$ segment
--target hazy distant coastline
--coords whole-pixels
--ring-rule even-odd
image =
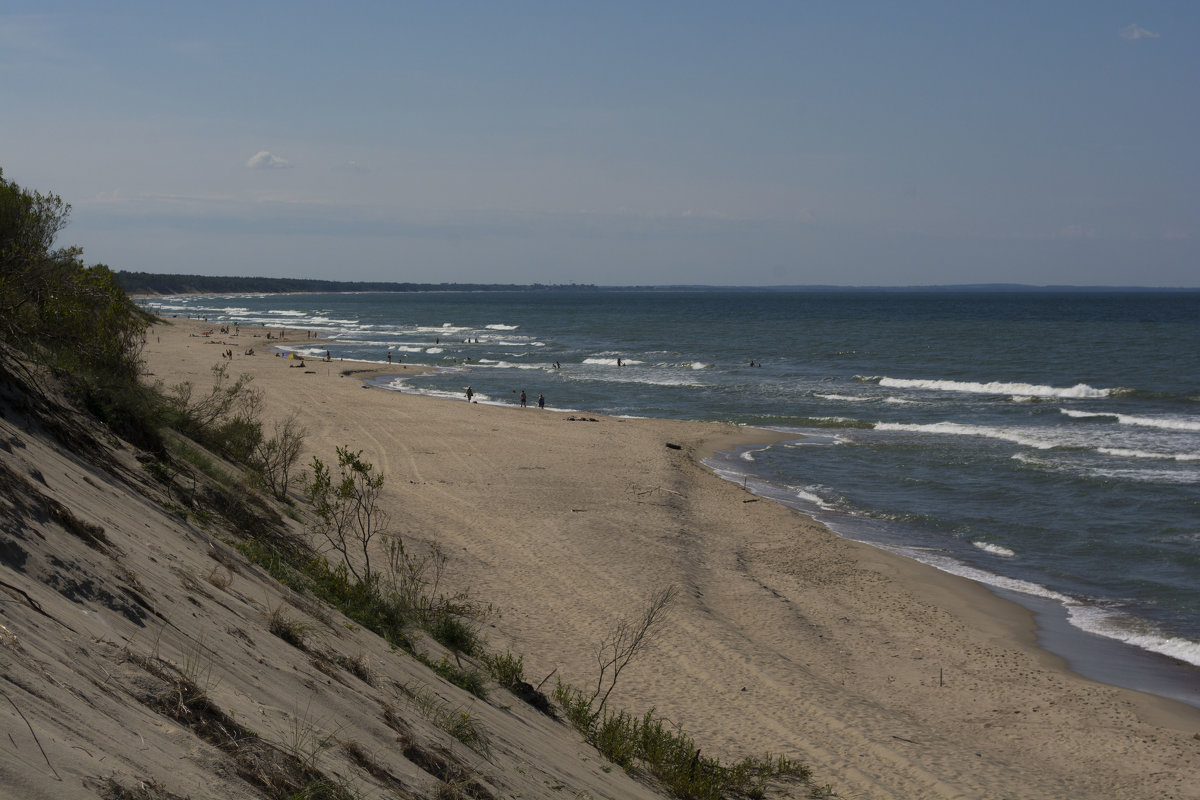
[[[872,292],[946,292],[997,293],[1036,292],[1059,293],[1095,292],[1200,292],[1200,288],[1173,287],[1036,285],[995,283],[976,284],[892,286],[782,285],[767,286],[657,285],[604,286],[572,283],[560,284],[441,283],[336,281],[319,279],[166,274],[118,271],[117,277],[125,291],[132,295],[162,295],[228,293],[397,292],[511,292],[518,291],[541,292],[574,291],[605,292],[630,291],[733,291],[756,292],[784,291],[857,293]]]

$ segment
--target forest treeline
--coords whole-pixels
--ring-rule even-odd
[[[557,284],[415,283],[411,282],[351,282],[315,279],[189,275],[118,271],[117,277],[125,291],[132,295],[164,295],[202,293],[265,293],[410,292],[450,291],[461,292],[596,290],[595,285]]]

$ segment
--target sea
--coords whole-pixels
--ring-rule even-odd
[[[288,332],[282,350],[304,356],[438,367],[427,376],[379,378],[378,388],[464,400],[469,385],[477,402],[515,406],[521,392],[544,397],[548,411],[718,421],[785,432],[785,442],[726,451],[706,462],[714,471],[763,497],[800,509],[837,532],[979,582],[1035,612],[1041,643],[1087,677],[1200,704],[1200,291],[623,291],[562,289],[542,291],[202,295],[149,298],[139,301],[158,314],[205,318],[217,324]]]

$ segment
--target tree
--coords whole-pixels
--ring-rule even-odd
[[[79,252],[75,250],[51,251],[54,240],[67,222],[71,207],[55,195],[31,192],[4,178],[0,170],[0,322],[5,340],[26,342],[37,326],[42,310],[52,297],[54,288],[62,284],[66,275],[78,265]]]
[[[36,349],[51,353],[65,366],[86,368],[123,378],[137,378],[142,337],[148,317],[130,301],[111,270],[101,264],[85,269],[80,247],[53,249],[58,234],[66,226],[71,207],[56,195],[29,191],[4,178],[0,169],[0,337],[32,353]]]
[[[339,475],[335,480],[329,468],[315,455],[312,460],[313,475],[305,478],[305,495],[313,507],[315,518],[313,528],[342,558],[345,565],[358,581],[370,582],[373,578],[370,557],[370,544],[377,535],[386,532],[390,518],[379,502],[384,480],[383,474],[373,474],[373,465],[362,460],[360,451],[350,451],[348,447],[336,447]],[[361,556],[361,566],[354,563]]]
[[[300,456],[306,431],[300,424],[297,415],[294,413],[282,421],[276,421],[273,435],[269,438],[260,437],[255,447],[252,462],[261,479],[273,496],[280,500],[285,499],[291,480],[291,472]]]

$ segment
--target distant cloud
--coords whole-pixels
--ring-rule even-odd
[[[1129,40],[1152,39],[1159,38],[1159,34],[1143,28],[1131,22],[1130,24],[1120,29],[1118,33],[1121,37]]]
[[[267,151],[260,151],[252,157],[246,163],[247,167],[253,169],[276,169],[287,168],[292,166],[290,162]]]
[[[334,167],[335,170],[347,172],[367,173],[373,171],[369,166],[353,160],[350,160],[339,164]]]

